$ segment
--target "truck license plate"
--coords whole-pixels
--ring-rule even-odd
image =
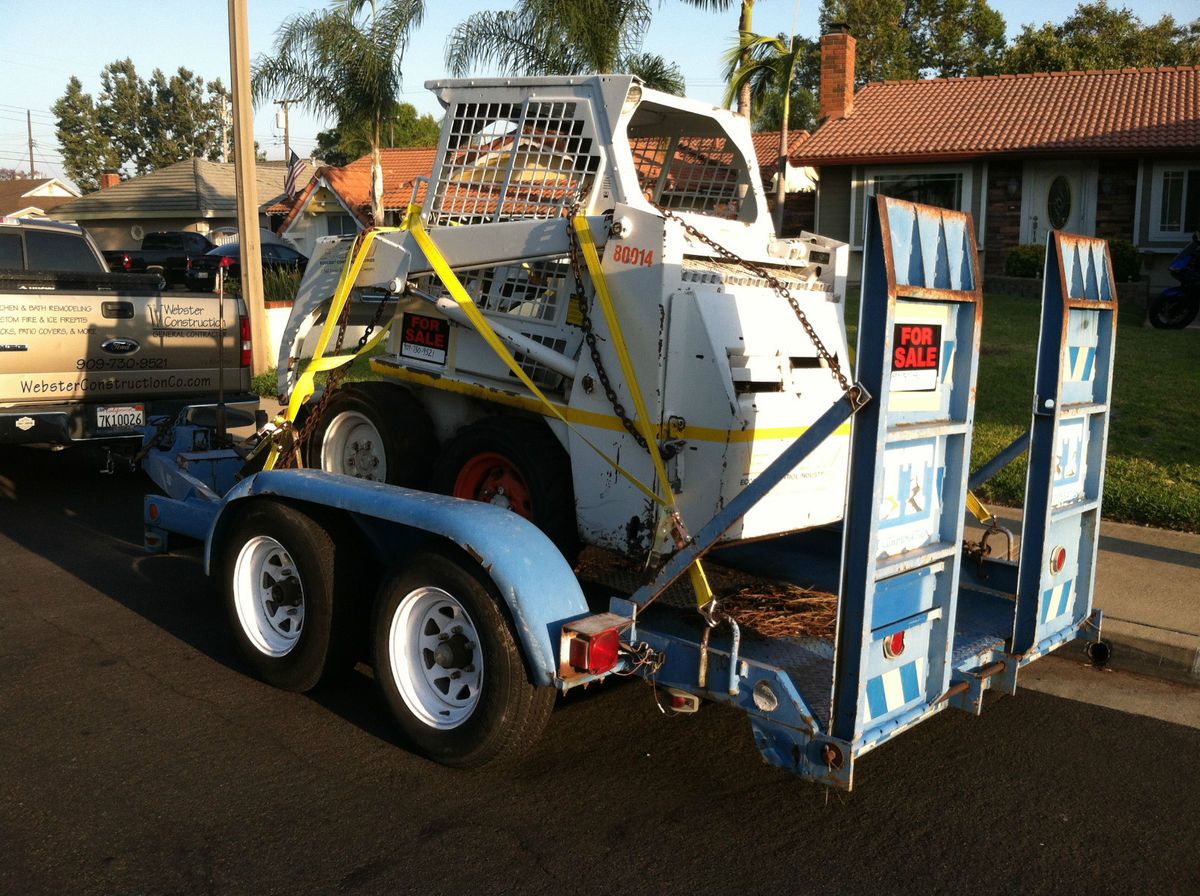
[[[142,404],[122,406],[102,406],[97,408],[97,429],[138,427],[145,425],[145,410]]]

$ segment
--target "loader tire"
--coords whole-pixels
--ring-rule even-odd
[[[372,633],[374,677],[406,744],[421,755],[447,766],[465,768],[517,760],[537,741],[553,709],[556,693],[553,688],[535,685],[529,678],[516,637],[491,582],[477,565],[455,551],[433,549],[413,554],[385,583],[376,600]]]
[[[271,499],[252,502],[235,522],[224,544],[223,576],[226,608],[237,651],[258,678],[281,689],[306,693],[326,678],[351,668],[355,662],[356,594],[360,564],[353,544],[295,507]]]
[[[460,430],[447,444],[434,466],[431,482],[433,491],[465,499],[482,501],[510,509],[534,523],[554,542],[569,562],[573,563],[580,550],[570,464],[566,452],[550,430],[541,420],[520,417],[498,416],[481,419]]]
[[[423,408],[407,390],[389,383],[352,383],[338,389],[325,407],[306,447],[305,461],[307,466],[364,479],[415,488],[426,488],[436,444],[432,423]]]

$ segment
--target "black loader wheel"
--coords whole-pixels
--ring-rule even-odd
[[[306,464],[311,467],[364,479],[417,488],[426,487],[436,444],[432,423],[423,408],[406,389],[387,383],[371,382],[344,385],[334,393],[325,407],[305,449]]]
[[[534,523],[556,544],[569,562],[573,562],[579,550],[578,532],[569,458],[555,436],[541,420],[517,417],[497,416],[482,419],[460,430],[447,444],[435,464],[431,482],[434,491],[466,499],[483,501],[512,510]]]
[[[376,601],[372,637],[375,679],[404,739],[413,750],[444,765],[463,768],[514,760],[524,754],[538,739],[554,706],[555,689],[531,683],[519,647],[493,586],[478,566],[454,553],[425,550],[413,556],[385,582]]]
[[[359,554],[347,540],[332,533],[306,513],[275,500],[254,501],[235,522],[224,545],[222,566],[226,608],[238,652],[259,678],[277,687],[298,692],[311,690],[325,677],[353,666],[356,651],[354,642],[356,590],[361,581]]]

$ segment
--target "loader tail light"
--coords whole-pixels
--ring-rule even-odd
[[[616,666],[619,656],[620,634],[619,629],[613,628],[592,634],[577,633],[570,643],[570,666],[578,672],[599,675],[610,671]]]
[[[246,315],[239,315],[240,345],[241,345],[240,364],[243,367],[251,367],[253,363],[252,358],[252,341],[250,323],[250,318]]]

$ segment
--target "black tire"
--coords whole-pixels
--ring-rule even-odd
[[[515,510],[539,527],[557,546],[570,563],[580,551],[570,463],[566,451],[542,420],[519,417],[499,416],[481,419],[460,430],[447,444],[435,463],[431,480],[432,491],[470,499],[486,501]],[[479,458],[490,455],[502,459],[525,488],[520,503],[508,502],[508,496],[492,494],[477,481],[467,481]]]
[[[1148,319],[1153,327],[1161,329],[1182,329],[1188,327],[1196,318],[1200,310],[1200,297],[1190,296],[1165,296],[1161,294],[1151,298],[1148,307]]]
[[[535,685],[529,678],[519,646],[493,586],[476,564],[453,553],[428,550],[415,554],[384,583],[376,602],[371,638],[376,682],[406,743],[417,753],[447,766],[465,768],[517,760],[537,741],[554,707],[555,689]]]
[[[412,488],[426,488],[436,445],[433,426],[426,412],[407,390],[388,383],[370,382],[349,384],[338,389],[325,407],[305,449],[305,463],[310,467]]]
[[[354,605],[360,583],[361,558],[346,533],[332,532],[311,516],[287,504],[264,499],[250,504],[234,523],[223,543],[222,566],[226,609],[238,653],[259,679],[289,691],[306,692],[327,677],[353,667],[356,651],[353,637],[356,619]]]

